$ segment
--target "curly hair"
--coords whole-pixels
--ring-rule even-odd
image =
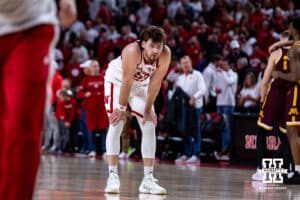
[[[139,42],[140,46],[143,41],[148,41],[150,39],[155,43],[161,43],[165,44],[166,40],[166,35],[165,31],[161,28],[156,26],[149,26],[145,28],[140,32],[139,38]]]

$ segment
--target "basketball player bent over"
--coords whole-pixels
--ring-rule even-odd
[[[139,41],[127,45],[123,50],[121,56],[111,61],[105,75],[105,97],[106,109],[109,117],[110,123],[106,141],[107,156],[109,167],[109,175],[105,189],[105,193],[119,193],[120,183],[117,168],[118,160],[118,156],[120,152],[120,137],[124,124],[127,106],[129,104],[131,111],[137,118],[140,127],[142,131],[142,145],[141,150],[144,163],[144,177],[138,190],[142,193],[161,194],[166,194],[166,190],[157,184],[157,180],[153,176],[153,170],[155,159],[156,142],[155,131],[155,127],[157,123],[157,118],[154,111],[153,103],[158,93],[163,79],[170,63],[171,55],[170,49],[165,44],[166,34],[161,28],[154,26],[150,26],[141,31]]]

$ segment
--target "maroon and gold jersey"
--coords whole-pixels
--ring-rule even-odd
[[[291,82],[278,78],[276,79],[272,79],[271,81],[260,110],[257,124],[261,127],[267,130],[272,130],[274,126],[279,126],[281,131],[282,132],[286,132],[286,119],[285,115],[286,109],[285,107],[286,103],[286,97],[287,91],[291,84]],[[288,54],[288,49],[282,47],[282,54],[279,60],[275,66],[274,70],[279,71],[285,73],[290,73],[290,68]]]

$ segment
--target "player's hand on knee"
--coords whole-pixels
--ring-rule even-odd
[[[126,113],[127,112],[121,111],[118,109],[114,109],[114,110],[110,116],[109,118],[110,124],[112,124],[114,127],[120,120],[124,120],[125,121]]]
[[[146,111],[144,112],[143,121],[142,120],[143,125],[144,125],[146,121],[150,121],[154,123],[156,126],[157,124],[157,117],[154,111],[150,110],[152,111],[146,112]]]

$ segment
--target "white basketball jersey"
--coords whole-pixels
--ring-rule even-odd
[[[0,36],[3,35],[20,31],[42,24],[57,24],[56,9],[55,0],[0,0]]]
[[[140,64],[137,66],[136,71],[134,75],[134,80],[133,85],[144,85],[149,84],[150,78],[158,67],[158,60],[152,64],[148,64],[143,58],[143,56],[142,55],[142,60]],[[121,56],[120,56],[110,62],[107,70],[105,76],[105,80],[116,84],[121,84],[123,71],[122,62]]]

